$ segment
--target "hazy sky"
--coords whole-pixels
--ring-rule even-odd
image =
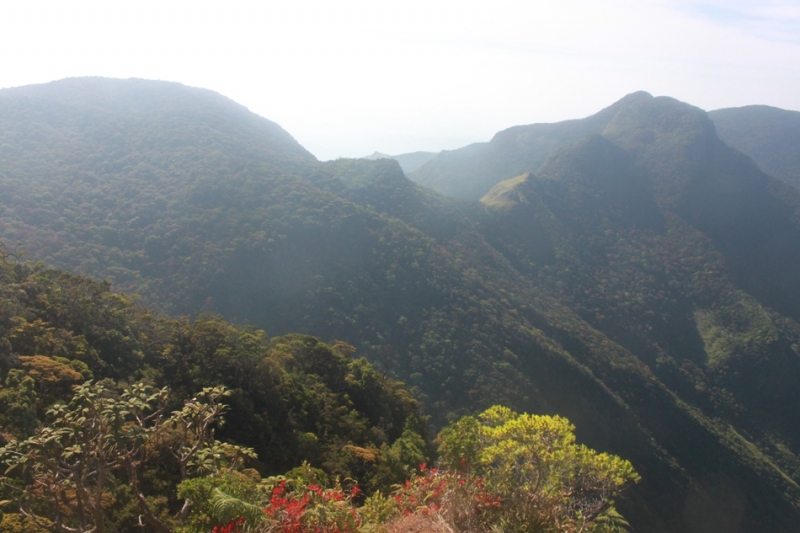
[[[706,109],[759,103],[800,110],[800,0],[784,1],[579,0],[403,1],[170,1],[27,1],[5,2],[0,20],[0,87],[18,86],[75,76],[136,77],[169,80],[216,90],[283,126],[320,159],[366,155],[376,150],[393,154],[417,150],[450,149],[490,138],[497,131],[513,125],[588,116],[636,89],[672,96]]]

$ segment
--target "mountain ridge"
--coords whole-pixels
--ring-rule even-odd
[[[796,149],[800,141],[800,112],[781,109],[769,106],[756,105],[737,108],[720,109],[708,113],[715,124],[720,138],[728,144],[751,157],[766,173],[782,180],[789,184],[800,188],[800,150]]]
[[[410,174],[409,178],[442,194],[468,200],[478,200],[496,183],[528,171],[535,171],[553,150],[572,143],[592,133],[600,133],[619,110],[642,100],[652,98],[648,92],[640,91],[630,94],[590,117],[555,123],[545,123],[511,127],[498,133],[487,143],[476,143],[460,149],[442,152],[435,158]]]

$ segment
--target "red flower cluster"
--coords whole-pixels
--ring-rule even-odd
[[[356,531],[362,523],[355,509],[350,500],[361,491],[355,486],[349,496],[339,487],[332,489],[322,489],[317,485],[313,484],[302,490],[287,492],[285,482],[281,482],[279,486],[275,487],[269,504],[263,511],[276,522],[281,533],[351,533]],[[310,509],[324,508],[326,513],[307,513]],[[320,516],[325,516],[325,523],[316,522]]]
[[[283,480],[280,485],[274,488],[270,503],[264,510],[267,515],[276,520],[277,520],[283,533],[305,533],[302,518],[309,500],[309,493],[304,493],[300,499],[286,495],[285,484]]]
[[[216,526],[213,528],[211,533],[238,533],[241,531],[239,526],[243,525],[245,521],[243,517],[241,517],[230,521],[227,525],[223,526]]]

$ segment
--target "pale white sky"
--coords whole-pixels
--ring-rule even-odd
[[[590,115],[636,89],[672,96],[709,110],[756,103],[800,110],[800,0],[710,0],[703,2],[676,0],[494,0],[490,1],[382,0],[186,1],[28,0],[4,3],[0,20],[0,87],[18,86],[76,76],[136,77],[169,80],[215,90],[280,124],[320,159],[361,156],[377,151],[395,154],[409,151],[450,149],[490,138],[495,132],[513,125],[554,121]]]

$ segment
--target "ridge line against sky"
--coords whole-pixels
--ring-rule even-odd
[[[419,150],[438,151],[490,139],[495,132],[514,125],[586,117],[636,89],[672,96],[705,109],[760,104],[800,110],[800,1],[704,1],[564,0],[557,2],[507,0],[447,2],[414,0],[381,2],[301,0],[291,3],[265,2],[142,1],[124,4],[93,0],[62,2],[33,0],[6,5],[0,26],[0,87],[18,86],[77,76],[133,77],[168,80],[215,90],[280,124],[320,159],[363,156],[376,151],[394,154]]]

